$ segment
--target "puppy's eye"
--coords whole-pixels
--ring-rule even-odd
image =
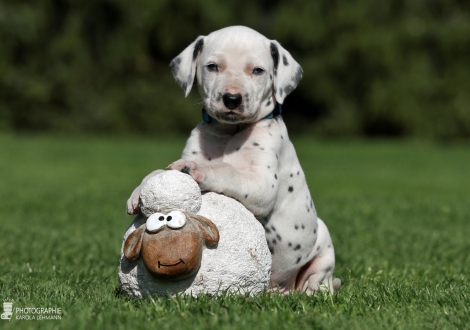
[[[179,211],[172,211],[166,216],[167,226],[171,228],[176,229],[180,228],[184,226],[186,222],[186,217],[183,212]]]
[[[209,71],[218,72],[218,66],[215,64],[210,64],[208,65],[207,66],[207,67]]]
[[[164,221],[166,218],[164,214],[160,213],[156,213],[154,214],[153,214],[147,219],[146,224],[146,229],[150,232],[156,232],[158,231],[168,223]]]
[[[252,73],[255,75],[259,75],[263,73],[264,71],[263,69],[259,68],[254,68]]]

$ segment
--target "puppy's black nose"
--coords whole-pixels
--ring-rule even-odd
[[[227,108],[232,110],[235,109],[241,104],[242,100],[242,96],[240,93],[236,94],[225,93],[223,96],[223,100],[224,104]]]

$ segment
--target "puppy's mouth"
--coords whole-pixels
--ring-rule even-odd
[[[219,114],[220,117],[228,121],[237,121],[244,118],[244,116],[240,114],[240,113],[236,111],[230,110]]]
[[[214,118],[218,121],[223,123],[236,124],[246,122],[250,120],[250,117],[246,115],[248,114],[246,113],[241,111],[240,112],[238,108],[233,110],[223,109],[218,110],[208,112],[210,116]]]

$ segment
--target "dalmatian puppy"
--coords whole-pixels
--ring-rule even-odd
[[[268,39],[252,29],[241,26],[233,26],[216,31],[206,36],[200,36],[172,61],[170,67],[176,80],[188,95],[196,77],[203,102],[203,121],[192,131],[180,159],[169,165],[168,169],[181,171],[191,175],[203,191],[213,191],[236,199],[252,212],[265,228],[267,242],[272,255],[271,290],[278,290],[285,293],[294,290],[310,293],[320,290],[334,291],[340,287],[340,280],[333,278],[335,259],[333,244],[326,225],[318,217],[302,170],[281,115],[281,105],[288,94],[296,88],[302,76],[302,69],[287,50],[276,41]],[[138,199],[140,186],[134,190],[127,204],[127,211],[130,215],[139,213]],[[143,182],[160,171],[156,170],[146,177]]]

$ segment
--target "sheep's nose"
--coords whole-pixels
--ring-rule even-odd
[[[225,93],[223,96],[223,101],[225,106],[229,109],[233,110],[235,109],[241,104],[242,100],[242,96],[240,93],[236,94]]]

